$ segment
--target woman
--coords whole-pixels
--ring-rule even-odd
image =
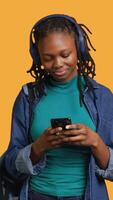
[[[28,94],[27,87],[24,86],[17,98],[14,106],[12,120],[12,131],[10,144],[5,159],[6,168],[9,174],[19,179],[23,176],[28,177],[24,179],[20,194],[20,200],[26,199],[33,200],[54,200],[58,199],[77,200],[108,200],[108,196],[105,185],[104,179],[113,180],[113,123],[113,96],[110,90],[94,81],[93,78],[95,75],[95,64],[89,52],[90,50],[89,46],[93,48],[85,29],[89,31],[86,26],[78,24],[73,18],[66,15],[56,14],[45,17],[35,24],[31,32],[30,39],[30,53],[33,59],[33,65],[29,71],[38,83],[37,96],[32,104],[32,114],[29,128],[29,103],[27,95]],[[67,125],[64,129],[59,126],[55,128],[51,127],[51,118],[71,118],[71,124]],[[31,145],[29,142],[28,131],[32,140]],[[107,104],[109,101],[109,107]]]

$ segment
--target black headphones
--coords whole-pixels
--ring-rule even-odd
[[[58,17],[56,18],[62,18],[66,19],[74,25],[78,36],[78,40],[77,42],[79,50],[81,54],[85,59],[86,55],[86,48],[84,39],[83,32],[81,28],[74,18],[71,17],[67,15],[61,14],[51,14],[53,15],[49,15],[41,19],[37,22],[36,23],[32,28],[30,35],[30,48],[29,50],[32,58],[35,64],[38,65],[40,64],[40,55],[39,57],[37,49],[36,44],[33,40],[33,39],[32,35],[36,28],[39,28],[37,27],[41,25],[40,24],[44,22],[48,19],[54,18]]]

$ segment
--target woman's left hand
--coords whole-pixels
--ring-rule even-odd
[[[74,124],[66,126],[67,130],[63,130],[61,135],[66,137],[62,137],[62,142],[73,145],[80,146],[90,147],[93,155],[94,156],[97,163],[97,164],[100,168],[105,170],[107,167],[109,162],[110,154],[109,149],[104,142],[100,137],[99,134],[98,134],[83,124]]]
[[[66,126],[66,130],[64,130],[63,129],[62,134],[66,136],[67,137],[62,138],[63,142],[74,145],[85,146],[91,147],[93,146],[97,146],[98,144],[99,137],[97,133],[92,130],[85,125],[83,124],[71,124]]]

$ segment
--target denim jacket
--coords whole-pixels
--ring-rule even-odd
[[[95,97],[91,91],[87,87],[84,93],[84,102],[91,116],[94,123],[97,128],[96,131],[100,136],[104,142],[108,147],[110,151],[110,157],[108,165],[106,170],[100,169],[95,162],[93,155],[91,155],[89,166],[89,173],[85,195],[85,200],[107,200],[109,199],[105,183],[105,179],[113,181],[113,95],[111,91],[107,88],[99,84],[95,81],[91,79],[92,84],[94,89]],[[23,183],[20,194],[19,200],[28,200],[29,179],[33,175],[38,175],[42,169],[46,166],[46,152],[41,159],[37,164],[33,166],[31,161],[29,157],[30,156],[31,146],[33,144],[29,144],[28,136],[29,126],[29,110],[28,91],[26,85],[25,85],[20,92],[15,101],[13,109],[12,117],[11,136],[10,143],[7,151],[6,156],[5,162],[7,171],[14,177],[19,178],[24,175],[26,175],[26,179]],[[36,97],[32,105],[32,113],[40,99],[39,97]],[[16,200],[19,198],[14,198],[11,193],[8,198],[11,200]]]

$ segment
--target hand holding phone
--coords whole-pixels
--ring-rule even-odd
[[[51,119],[51,124],[52,128],[61,127],[62,127],[63,130],[66,130],[65,126],[66,128],[66,125],[73,124],[71,122],[71,118],[53,118],[55,119]]]

